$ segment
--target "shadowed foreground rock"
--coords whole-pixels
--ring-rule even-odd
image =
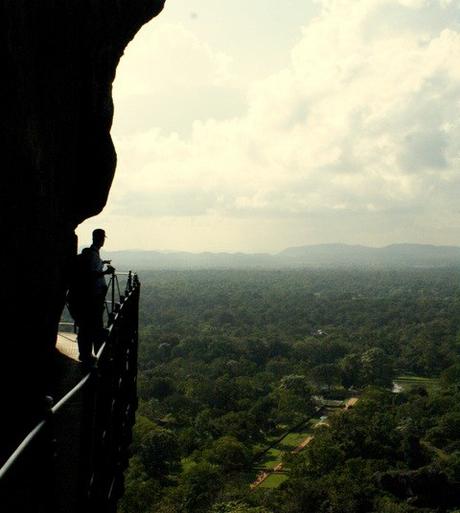
[[[5,421],[27,415],[39,403],[36,399],[45,393],[49,362],[53,351],[58,321],[64,302],[66,266],[76,250],[75,227],[83,220],[100,212],[105,205],[116,165],[116,156],[110,136],[113,108],[111,91],[117,65],[125,47],[142,25],[161,11],[165,0],[0,0],[0,59],[3,77],[0,82],[2,183],[1,192],[1,220],[5,278],[3,292],[6,303],[2,310],[1,329],[1,397]]]

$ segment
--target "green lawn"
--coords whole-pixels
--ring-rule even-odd
[[[280,483],[282,483],[288,479],[288,477],[284,474],[271,474],[268,478],[263,481],[260,485],[261,488],[276,488],[282,484]]]
[[[260,470],[273,470],[282,460],[283,452],[289,452],[296,448],[299,444],[314,433],[314,426],[321,420],[318,418],[313,418],[308,421],[306,425],[298,431],[294,431],[286,435],[281,442],[269,449],[255,467]],[[267,488],[276,488],[283,482],[289,478],[285,475],[286,474],[276,474],[272,474],[264,481],[260,485],[260,487]]]
[[[282,455],[282,451],[279,446],[275,446],[268,450],[264,455],[257,466],[261,468],[269,469],[273,469],[281,460]]]
[[[280,444],[283,451],[284,450],[292,450],[296,447],[306,438],[311,435],[311,430],[310,429],[300,432],[294,432],[290,433],[284,438]]]
[[[439,381],[437,378],[430,378],[418,376],[410,375],[403,375],[397,377],[394,381],[395,383],[403,388],[403,390],[409,390],[414,387],[419,386],[424,386],[427,390],[431,390],[437,386]]]
[[[280,442],[275,446],[269,449],[258,463],[257,467],[263,469],[272,469],[282,461],[282,456],[284,452],[290,452],[302,442],[306,438],[312,434],[313,426],[320,420],[315,418],[310,420],[307,425],[299,431],[290,433]]]

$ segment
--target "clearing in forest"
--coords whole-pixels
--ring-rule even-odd
[[[407,391],[415,387],[419,387],[421,386],[425,388],[429,391],[438,386],[439,380],[438,378],[432,378],[413,375],[403,375],[396,378],[394,382],[395,387],[400,387],[400,391]]]
[[[327,425],[327,418],[322,417],[310,419],[303,429],[296,431],[289,432],[280,442],[272,447],[264,454],[264,458],[261,460],[262,468],[254,482],[249,486],[253,490],[260,486],[266,488],[276,488],[288,478],[284,473],[283,454],[287,452],[297,453],[303,450],[311,441],[314,435],[314,429],[322,425]],[[342,410],[347,410],[353,407],[357,402],[359,398],[353,397],[343,402]]]
[[[256,479],[251,485],[252,490],[262,485],[266,488],[273,488],[278,486],[288,478],[281,472],[284,472],[282,459],[285,452],[298,452],[306,446],[312,438],[312,431],[316,424],[320,423],[320,419],[316,418],[309,420],[307,424],[300,430],[290,432],[278,443],[269,449],[264,455],[259,464],[262,467]]]

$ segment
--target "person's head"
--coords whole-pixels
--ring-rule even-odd
[[[96,247],[100,248],[104,245],[105,239],[106,238],[105,231],[102,229],[95,229],[92,233],[92,235],[93,245],[98,246]]]

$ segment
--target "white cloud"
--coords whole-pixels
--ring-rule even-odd
[[[453,208],[459,188],[460,92],[460,34],[453,25],[427,32],[427,16],[454,7],[445,0],[322,0],[322,13],[304,28],[302,37],[292,50],[290,63],[281,71],[247,86],[247,111],[223,118],[211,115],[196,118],[189,136],[165,132],[152,124],[141,133],[117,132],[116,143],[120,159],[117,183],[112,194],[112,211],[135,217],[187,216],[256,217],[299,217],[325,215],[339,226],[347,216],[365,215],[416,216],[422,224],[423,216]],[[197,89],[243,87],[232,74],[230,58],[204,44],[181,27],[167,26],[152,31],[147,44],[132,47],[128,74],[120,73],[116,85],[118,100],[140,94],[144,101],[170,88]],[[406,25],[387,23],[396,11],[413,13]],[[415,13],[421,21],[418,27],[413,21]]]
[[[230,69],[231,63],[231,58],[222,52],[215,51],[189,31],[177,24],[160,24],[145,27],[137,37],[142,39],[142,44],[137,44],[136,38],[126,50],[127,57],[123,57],[120,70],[117,74],[115,94],[117,98],[138,94],[152,94],[152,92],[173,87],[219,86],[231,79]]]
[[[128,47],[118,69],[114,89],[115,116],[114,129],[115,136],[130,134],[140,135],[156,126],[162,127],[167,130],[187,134],[194,120],[215,116],[220,120],[245,110],[244,94],[235,74],[232,74],[232,58],[223,52],[214,50],[207,44],[178,24],[155,23],[144,27],[135,39]]]

